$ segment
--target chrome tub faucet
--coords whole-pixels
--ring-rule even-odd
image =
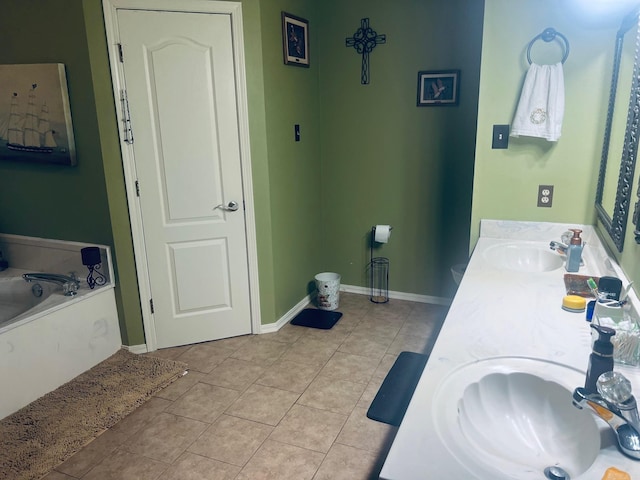
[[[26,273],[22,275],[26,282],[40,281],[57,284],[62,287],[65,296],[72,296],[76,295],[80,285],[78,278],[73,273],[67,276],[67,275],[47,273]]]

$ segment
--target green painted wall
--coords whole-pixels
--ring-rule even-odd
[[[558,2],[553,0],[520,1],[500,0],[485,0],[482,66],[481,70],[471,238],[472,248],[478,238],[480,218],[559,222],[593,224],[595,220],[594,201],[608,98],[615,33],[622,17],[601,15],[597,18],[591,16],[575,2]],[[528,64],[526,58],[526,49],[530,40],[551,25],[570,40],[570,54],[563,68],[565,81],[565,113],[561,138],[557,143],[528,137],[510,138],[509,148],[505,150],[491,150],[492,125],[497,124],[511,124]],[[536,42],[532,49],[532,58],[540,63],[556,63],[562,54],[557,43]],[[539,183],[555,185],[552,208],[537,208],[537,192]]]
[[[262,323],[272,323],[292,306],[277,295],[275,289],[280,277],[279,271],[274,266],[274,247],[279,239],[273,237],[272,199],[271,176],[267,152],[267,144],[265,88],[265,78],[271,74],[263,70],[262,5],[256,0],[242,0],[243,10],[246,78],[249,109],[249,126],[251,134],[251,157],[254,189],[253,193],[256,222],[261,313]],[[123,331],[123,341],[130,346],[144,343],[144,334],[137,292],[137,284],[121,160],[114,112],[101,4],[100,0],[84,0],[85,15],[88,28],[88,34],[95,88],[100,91],[97,98],[103,154],[114,233],[115,249],[122,273],[120,281],[126,288],[118,302],[122,309],[121,320],[124,324]]]
[[[601,7],[596,11],[589,2],[543,0],[514,2],[509,0],[486,0],[479,105],[471,238],[470,247],[474,246],[478,236],[479,221],[483,218],[595,224],[631,281],[640,284],[640,246],[636,244],[631,223],[627,228],[624,251],[619,254],[595,219],[593,204],[599,166],[611,75],[615,35],[623,17],[632,7],[632,1]],[[493,124],[511,123],[526,68],[526,47],[530,39],[550,25],[568,36],[572,52],[564,66],[566,101],[563,135],[556,144],[537,139],[511,139],[509,150],[491,150],[491,130]],[[554,205],[551,209],[535,207],[538,184],[555,184]],[[557,59],[557,51],[536,45],[531,52],[542,55],[539,63],[550,63]],[[633,192],[637,192],[638,174],[636,170]]]
[[[482,28],[483,2],[473,0],[433,1],[403,0],[393,2],[361,0],[348,1],[329,0],[322,2],[320,62],[322,206],[323,254],[325,268],[342,274],[342,283],[361,286],[368,286],[369,235],[374,224],[389,224],[393,226],[391,241],[373,254],[390,258],[390,290],[436,296],[451,296],[454,287],[449,270],[450,266],[467,259],[475,141],[477,97]],[[461,69],[460,104],[454,107],[416,107],[418,70]],[[386,36],[386,43],[376,47],[370,56],[370,85],[360,84],[361,58],[353,48],[346,48],[345,39],[355,33],[363,17],[369,17],[371,28]]]
[[[106,176],[110,166],[103,164],[104,147],[99,131],[104,122],[98,111],[105,98],[97,95],[101,81],[108,80],[108,64],[98,64],[102,69],[102,77],[97,79],[91,60],[90,38],[101,28],[101,14],[99,22],[94,22],[91,29],[86,29],[82,0],[66,1],[63,9],[58,2],[24,1],[3,1],[0,19],[0,63],[63,63],[66,67],[71,112],[74,128],[78,165],[74,167],[0,162],[0,176],[3,180],[0,190],[0,231],[15,234],[106,244],[112,247],[122,232],[130,239],[128,221],[126,216],[119,221],[110,214]],[[127,344],[133,327],[134,339],[143,340],[137,295],[124,294],[132,264],[118,261],[120,250],[114,249],[117,285],[116,291],[123,341]],[[126,323],[132,316],[124,313],[138,311],[138,320]],[[107,104],[114,103],[109,92]]]
[[[261,318],[262,323],[270,323],[276,321],[276,299],[274,291],[274,271],[271,209],[271,191],[268,179],[269,178],[267,144],[265,95],[263,61],[261,11],[259,0],[242,0],[243,12],[246,78],[248,101],[254,203],[257,239]]]
[[[71,168],[0,163],[0,177],[5,180],[0,191],[0,232],[100,243],[112,246],[116,268],[117,282],[116,294],[124,344],[133,345],[144,343],[144,337],[124,184],[101,4],[100,0],[72,0],[43,2],[35,0],[9,0],[3,3],[0,19],[0,41],[5,46],[0,53],[0,63],[27,63],[60,62],[66,65],[79,166]],[[266,323],[276,321],[271,244],[270,193],[268,179],[260,10],[258,0],[244,0],[243,10],[251,138],[252,165],[255,180],[254,195],[256,207],[262,319]]]
[[[391,241],[375,253],[391,258],[391,290],[443,297],[453,292],[448,267],[466,258],[469,242],[474,243],[480,217],[588,223],[595,221],[592,206],[608,86],[613,38],[620,18],[587,20],[571,8],[572,2],[487,0],[483,31],[483,4],[473,0],[444,2],[404,0],[391,4],[381,1],[244,0],[243,7],[251,147],[258,246],[262,323],[275,322],[307,294],[314,274],[325,269],[342,273],[344,283],[367,286],[368,232],[374,223],[389,223],[395,227]],[[0,18],[1,63],[61,62],[66,64],[79,161],[77,168],[0,163],[0,177],[7,180],[0,191],[0,232],[104,243],[113,246],[118,274],[118,301],[125,344],[136,345],[144,341],[103,26],[100,0],[69,0],[61,1],[7,0]],[[551,24],[570,38],[573,51],[565,67],[567,102],[563,135],[559,143],[512,138],[509,150],[490,150],[491,125],[510,122],[526,67],[524,54],[529,39]],[[461,68],[460,106],[416,108],[417,71]],[[311,28],[311,69],[298,68],[282,64],[281,10],[309,19]],[[387,35],[387,41],[371,54],[371,85],[360,85],[360,58],[344,41],[355,32],[362,17],[370,17],[372,28]],[[629,234],[622,259],[623,268],[639,283],[638,248]],[[556,194],[552,209],[535,208],[535,195],[539,183],[555,184]],[[293,142],[293,125],[301,124],[302,142]],[[31,29],[22,28],[28,18]]]
[[[0,64],[43,63],[64,63],[66,67],[71,110],[73,118],[78,166],[70,167],[0,161],[0,176],[3,180],[0,190],[0,231],[17,234],[111,244],[112,239],[102,162],[100,153],[96,114],[81,0],[69,0],[65,9],[35,0],[3,2],[0,18]]]
[[[324,251],[321,234],[323,230],[319,221],[321,206],[319,97],[318,93],[320,68],[318,38],[317,7],[312,0],[269,0],[260,2],[261,16],[265,106],[268,156],[268,177],[261,179],[268,182],[271,195],[270,201],[271,239],[273,258],[273,284],[275,303],[274,316],[263,319],[263,323],[276,321],[310,293],[314,275],[321,270]],[[309,21],[310,68],[285,65],[283,59],[281,11],[286,11]],[[294,142],[294,128],[296,124],[300,125],[301,142]]]
[[[118,127],[114,104],[102,10],[100,2],[93,0],[83,0],[83,7],[86,29],[86,39],[89,52],[89,65],[95,94],[94,99],[97,118],[97,132],[99,136],[99,146],[102,159],[113,239],[113,260],[118,272],[116,292],[116,298],[123,342],[127,345],[136,345],[144,343],[144,333],[130,228],[126,193],[117,127]]]
[[[392,261],[392,290],[442,296],[452,292],[448,266],[465,258],[470,210],[475,116],[482,10],[481,2],[456,0],[443,5],[415,0],[389,6],[383,2],[327,2],[271,0],[243,0],[243,9],[252,164],[253,168],[262,323],[275,322],[311,291],[314,274],[325,269],[342,272],[344,283],[366,286],[367,236],[373,223],[391,223],[395,227],[393,240],[383,251]],[[111,244],[118,273],[117,297],[124,344],[135,345],[144,342],[133,253],[100,0],[53,1],[49,2],[10,0],[3,4],[0,39],[9,47],[0,52],[1,63],[64,62],[67,68],[79,163],[75,170],[29,165],[0,164],[0,174],[12,180],[0,192],[0,230],[11,233]],[[453,108],[416,108],[415,100],[418,69],[461,68],[461,105]],[[309,19],[311,27],[311,68],[298,68],[282,64],[281,10]],[[387,43],[372,54],[372,85],[359,85],[360,60],[353,50],[344,47],[344,38],[353,34],[363,16],[371,16],[373,26],[389,36]],[[370,197],[371,186],[384,179],[385,196]],[[293,142],[293,125],[301,124],[302,142]],[[30,29],[20,28],[28,18]]]

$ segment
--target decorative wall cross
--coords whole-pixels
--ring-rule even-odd
[[[379,35],[369,26],[369,18],[363,18],[359,29],[354,33],[353,37],[346,38],[346,47],[354,47],[358,54],[362,55],[361,80],[361,84],[365,85],[369,83],[369,55],[371,52],[377,45],[386,43],[386,35],[383,34]]]

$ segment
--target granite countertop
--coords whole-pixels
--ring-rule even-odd
[[[591,349],[591,332],[584,313],[570,313],[560,308],[565,293],[564,266],[548,272],[530,273],[497,268],[485,259],[485,251],[515,242],[528,242],[533,246],[548,248],[550,240],[559,240],[561,234],[569,228],[581,228],[586,245],[583,254],[584,264],[577,273],[592,276],[612,275],[622,279],[624,288],[628,282],[620,268],[606,250],[592,226],[543,223],[482,220],[480,237],[441,331],[383,467],[380,478],[387,480],[422,480],[426,478],[476,479],[503,478],[477,469],[470,469],[461,464],[443,442],[434,421],[439,414],[434,405],[434,394],[446,379],[461,366],[496,357],[526,357],[559,363],[580,371],[580,379],[586,370]],[[614,466],[629,473],[633,478],[640,477],[640,461],[629,460],[612,445],[605,448],[597,461],[583,474],[572,478],[600,480],[608,466]],[[640,396],[640,369],[616,365],[615,369],[622,372],[632,383],[636,397]],[[638,299],[633,290],[628,299],[638,311]],[[598,427],[607,437],[609,426],[598,419]],[[542,472],[538,475],[521,478],[545,478]]]

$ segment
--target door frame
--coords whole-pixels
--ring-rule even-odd
[[[121,92],[126,89],[123,65],[119,60],[118,42],[120,38],[116,13],[118,9],[217,14],[225,14],[230,16],[231,23],[239,125],[240,154],[241,164],[247,250],[250,306],[252,333],[259,333],[261,322],[259,291],[256,225],[253,194],[248,111],[243,33],[242,6],[240,2],[212,0],[102,0],[113,91],[118,127],[133,245],[146,345],[146,352],[157,350],[157,343],[154,319],[150,304],[151,292],[140,203],[136,191],[136,182],[137,178],[133,146],[127,143],[123,134],[124,116]]]

